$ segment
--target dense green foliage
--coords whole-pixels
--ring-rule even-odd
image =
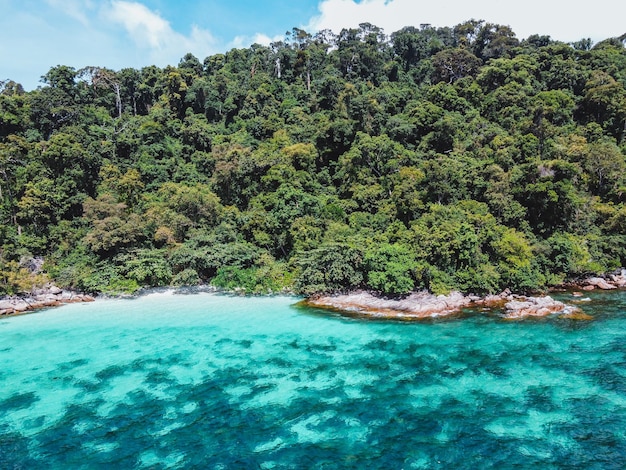
[[[29,93],[10,80],[0,85],[0,294],[24,290],[27,260],[43,256],[47,275],[61,285],[88,291],[132,291],[141,286],[191,285],[203,282],[260,293],[289,288],[308,293],[364,287],[392,295],[415,290],[493,292],[507,287],[520,291],[540,289],[570,277],[606,272],[626,264],[626,51],[622,37],[593,45],[586,39],[570,45],[539,35],[519,41],[509,27],[471,20],[454,28],[408,27],[389,35],[369,23],[334,35],[326,30],[314,35],[295,28],[283,42],[234,50],[200,60],[188,53],[176,67],[113,70],[97,67],[53,67],[42,78],[44,85]]]

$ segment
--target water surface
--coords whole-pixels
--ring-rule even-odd
[[[423,323],[369,322],[297,307],[292,297],[246,298],[209,294],[181,295],[158,293],[131,300],[103,300],[90,304],[78,304],[0,320],[0,468],[442,468],[575,468],[622,469],[626,460],[626,293],[597,294],[583,306],[595,321],[585,322],[553,318],[510,323],[475,311],[460,319]]]

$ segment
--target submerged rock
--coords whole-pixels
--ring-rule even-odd
[[[594,320],[594,317],[581,311],[580,309],[571,309],[573,310],[567,312],[560,316],[560,318],[563,318],[571,320],[580,321],[589,321]]]

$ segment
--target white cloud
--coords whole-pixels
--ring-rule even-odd
[[[109,6],[103,10],[102,16],[107,20],[123,27],[138,47],[147,50],[150,58],[160,65],[175,63],[188,52],[195,54],[202,60],[206,56],[214,52],[216,41],[210,32],[193,25],[189,35],[182,34],[174,30],[168,21],[142,4],[137,2],[115,0],[110,2]]]
[[[81,23],[86,26],[90,24],[89,20],[90,10],[93,10],[95,4],[90,0],[45,0],[49,5],[54,8],[77,20]]]
[[[0,55],[3,60],[0,80],[9,78],[18,81],[29,91],[40,85],[39,80],[51,67],[61,64],[78,69],[90,65],[104,66],[116,70],[127,67],[139,68],[153,64],[159,66],[176,65],[187,52],[193,53],[201,61],[206,57],[222,49],[210,32],[198,26],[189,25],[187,32],[175,31],[169,21],[139,2],[118,0],[109,1],[81,0],[44,0],[40,9],[28,9],[20,2],[7,2],[0,0],[4,15],[0,15]]]
[[[235,48],[245,48],[250,46],[253,44],[258,44],[264,46],[269,46],[273,42],[278,42],[284,40],[284,35],[279,35],[272,37],[262,33],[258,33],[253,36],[237,36],[228,44],[228,49]]]
[[[109,10],[105,14],[110,20],[123,26],[138,45],[154,48],[159,48],[168,43],[175,42],[181,39],[180,35],[175,33],[168,22],[142,4],[134,2],[118,1],[113,1]]]
[[[273,37],[270,37],[264,34],[256,34],[253,39],[251,43],[252,44],[256,43],[262,45],[268,46],[269,45],[273,42],[277,42],[285,40],[284,39],[284,34],[280,35],[277,35]]]
[[[319,7],[320,14],[312,19],[305,29],[309,31],[328,29],[337,32],[344,28],[356,27],[360,23],[368,22],[380,27],[389,34],[409,25],[414,26],[427,23],[437,27],[452,26],[473,18],[510,26],[519,38],[525,38],[532,34],[546,34],[557,40],[573,41],[586,37],[598,40],[623,34],[626,30],[622,19],[626,16],[626,2],[616,2],[612,0],[595,0],[593,8],[582,7],[569,0],[527,0],[523,2],[506,2],[502,0],[450,0],[439,2],[428,0],[363,0],[358,3],[353,0],[321,0]]]

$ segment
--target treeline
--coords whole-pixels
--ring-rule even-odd
[[[0,85],[0,294],[15,293],[47,278],[63,286],[91,292],[133,291],[141,286],[192,285],[208,282],[224,288],[242,287],[249,292],[269,292],[289,288],[302,293],[336,291],[362,287],[393,295],[426,288],[435,291],[493,292],[508,287],[519,292],[540,289],[586,273],[604,273],[626,264],[626,53],[623,36],[593,45],[588,39],[570,45],[537,35],[519,41],[509,27],[472,20],[452,28],[408,27],[389,35],[369,23],[334,35],[326,30],[313,35],[296,28],[281,42],[213,55],[202,61],[188,53],[176,67],[111,70],[101,67],[53,67],[42,78],[43,85],[30,93],[8,79]]]

